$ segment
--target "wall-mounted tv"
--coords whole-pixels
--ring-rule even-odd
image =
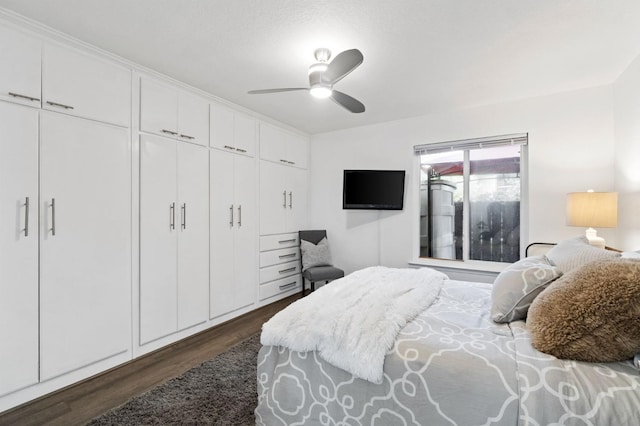
[[[343,209],[366,209],[389,210],[402,210],[403,206],[405,175],[405,170],[344,170],[343,183]]]

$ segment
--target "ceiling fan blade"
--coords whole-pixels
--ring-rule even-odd
[[[309,88],[280,88],[276,89],[270,89],[252,90],[248,91],[248,94],[263,94],[274,93],[283,92],[294,91],[305,90],[309,90]]]
[[[342,52],[335,57],[328,66],[326,70],[323,74],[323,79],[332,85],[339,81],[360,65],[363,61],[363,54],[357,49],[351,49]]]
[[[361,102],[354,98],[344,93],[339,91],[333,90],[331,97],[332,100],[342,106],[346,109],[353,113],[361,113],[365,111],[365,106]]]

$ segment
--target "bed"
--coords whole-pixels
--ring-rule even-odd
[[[321,319],[312,311],[308,323],[302,325],[295,315],[305,315],[316,302],[329,307],[327,300],[340,295],[341,281],[336,281],[291,305],[292,311],[284,314],[280,323],[269,321],[263,328],[263,345],[258,356],[258,406],[255,411],[257,425],[563,425],[640,425],[640,370],[632,358],[614,362],[589,362],[559,358],[535,349],[526,320],[514,318],[499,323],[495,322],[495,287],[489,284],[455,281],[443,277],[433,297],[434,287],[418,296],[405,289],[398,298],[427,299],[424,307],[401,305],[401,310],[416,311],[397,323],[393,341],[385,351],[379,376],[363,367],[376,364],[377,360],[368,358],[372,351],[366,344],[361,365],[351,372],[352,361],[337,360],[311,330],[312,325]],[[359,349],[355,347],[347,347],[354,338],[347,332],[335,329],[346,322],[355,330],[368,319],[349,316],[338,320],[325,330],[328,340],[332,334],[344,333],[348,340],[333,345],[349,355]],[[336,311],[328,314],[335,317],[353,303],[346,297],[338,298]],[[391,274],[393,270],[378,267],[366,269],[366,274]],[[284,336],[295,323],[301,328],[290,342]],[[364,312],[376,311],[370,303]],[[341,280],[349,281],[351,274]]]

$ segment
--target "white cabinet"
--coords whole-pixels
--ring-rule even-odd
[[[0,98],[33,106],[39,107],[41,96],[41,52],[42,44],[41,40],[14,29],[0,25],[0,55],[2,59],[0,63]]]
[[[210,272],[210,317],[214,318],[252,304],[256,298],[256,264],[257,250],[256,246],[257,232],[256,191],[256,166],[254,158],[239,155],[217,150],[210,150],[210,194],[211,232],[210,241],[211,247]]]
[[[265,123],[260,123],[260,158],[264,160],[301,168],[308,168],[308,140],[302,136],[281,129]]]
[[[276,296],[283,297],[289,295],[294,291],[300,291],[302,287],[300,256],[298,232],[275,235],[261,236],[260,241],[259,300],[262,301],[270,299]]]
[[[295,232],[306,227],[307,209],[307,170],[282,165],[266,161],[260,161],[260,235],[277,234],[288,232]]]
[[[131,111],[131,71],[123,67],[72,49],[51,43],[45,43],[43,54],[42,88],[43,108],[68,114],[128,127],[130,123]]]
[[[210,147],[234,152],[250,156],[255,156],[257,125],[256,120],[248,116],[217,104],[211,104],[210,109],[210,121],[211,129],[210,133],[211,137],[210,142]]]
[[[0,221],[0,340],[2,347],[0,351],[0,396],[38,382],[38,194],[38,110],[0,102]]]
[[[207,320],[208,306],[209,256],[208,229],[208,150],[204,147],[144,134],[141,138],[140,198],[140,339],[143,344]]]
[[[40,352],[40,380],[46,380],[126,351],[130,348],[131,274],[131,148],[127,129],[59,114],[42,112],[40,118]]]
[[[209,134],[209,104],[207,100],[165,83],[148,78],[142,77],[141,84],[140,127],[143,131],[171,137],[205,146],[208,146]]]

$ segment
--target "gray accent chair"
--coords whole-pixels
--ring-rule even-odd
[[[304,296],[305,286],[305,280],[310,281],[310,291],[315,291],[315,282],[322,281],[326,283],[332,280],[344,277],[344,271],[336,267],[327,265],[328,266],[315,266],[302,271],[302,275],[303,279],[301,296]],[[310,242],[317,245],[321,240],[327,236],[326,230],[300,230],[299,235],[300,245],[302,240]],[[301,252],[300,260],[302,269],[302,254]]]

